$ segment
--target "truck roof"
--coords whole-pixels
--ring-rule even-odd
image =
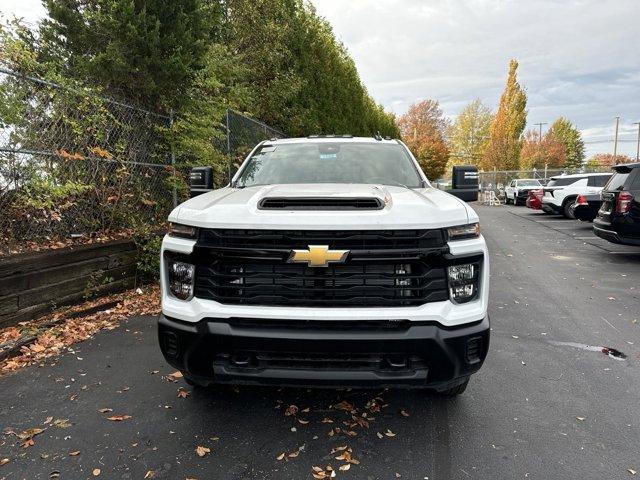
[[[272,145],[298,143],[312,143],[325,142],[329,143],[338,141],[342,143],[371,143],[394,144],[400,143],[396,139],[367,137],[355,137],[348,135],[313,135],[308,137],[286,138],[276,138],[264,141],[263,143]]]

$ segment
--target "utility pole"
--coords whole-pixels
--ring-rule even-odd
[[[615,127],[614,146],[613,159],[614,165],[617,164],[617,147],[618,139],[619,121],[620,117],[616,115],[615,120],[616,120]]]
[[[640,122],[636,122],[632,124],[634,125],[638,125],[638,129],[637,146],[636,157],[636,161],[640,161]]]
[[[542,126],[547,124],[547,122],[540,122],[538,123],[532,124],[535,125],[539,126],[539,142],[543,141],[542,140]]]

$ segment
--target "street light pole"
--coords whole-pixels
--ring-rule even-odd
[[[640,122],[635,122],[634,125],[638,125],[638,129],[637,146],[636,157],[636,161],[640,161]]]

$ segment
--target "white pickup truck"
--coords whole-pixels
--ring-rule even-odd
[[[525,205],[529,190],[540,189],[544,186],[536,179],[513,179],[505,189],[505,201],[507,204],[511,202],[515,205]]]
[[[427,388],[449,396],[463,393],[471,375],[482,366],[489,346],[489,259],[476,214],[464,201],[431,186],[409,149],[398,140],[330,136],[264,141],[254,148],[228,186],[187,200],[170,214],[171,229],[163,241],[161,257],[162,279],[162,315],[159,321],[159,343],[167,361],[182,372],[187,383],[204,386],[212,383]]]

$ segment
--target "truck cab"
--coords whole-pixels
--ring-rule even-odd
[[[279,385],[427,388],[449,396],[464,392],[471,375],[480,369],[489,347],[489,258],[477,215],[468,204],[450,194],[432,187],[408,148],[401,141],[378,138],[316,137],[263,141],[254,148],[228,186],[202,194],[178,206],[168,217],[172,228],[164,238],[161,255],[162,315],[158,324],[160,346],[165,357],[191,384],[204,386],[213,383]]]

